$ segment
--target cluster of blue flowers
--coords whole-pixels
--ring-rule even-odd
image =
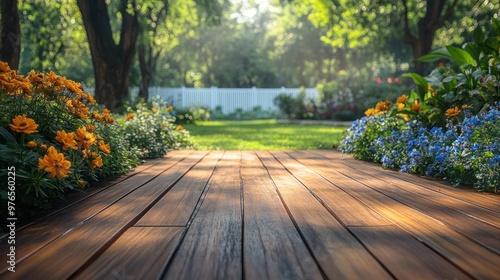
[[[427,176],[442,178],[449,181],[455,185],[472,185],[480,190],[496,189],[500,188],[500,103],[496,103],[477,115],[472,115],[468,112],[464,111],[465,118],[457,124],[448,123],[447,128],[435,127],[427,127],[418,121],[405,122],[400,119],[384,114],[374,115],[362,118],[354,122],[348,130],[345,138],[339,148],[344,153],[352,154],[355,158],[382,163],[384,168],[398,169],[402,172],[423,174]]]

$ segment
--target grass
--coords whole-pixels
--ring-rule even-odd
[[[190,132],[194,139],[198,150],[307,150],[332,149],[339,144],[347,127],[339,127],[312,125],[303,125],[279,124],[274,120],[252,120],[250,121],[217,121],[199,122],[195,125],[192,124],[183,126]]]

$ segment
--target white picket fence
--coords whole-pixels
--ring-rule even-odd
[[[241,109],[245,111],[251,110],[258,105],[264,110],[270,109],[274,111],[278,109],[273,102],[276,96],[283,93],[296,96],[300,93],[301,89],[297,88],[255,88],[219,88],[215,87],[207,88],[188,88],[184,87],[176,88],[171,88],[151,87],[149,90],[149,98],[159,97],[169,102],[175,107],[203,106],[214,110],[219,106],[224,114],[228,114],[233,112],[237,109]],[[307,98],[318,99],[318,92],[316,88],[305,88]],[[139,90],[132,90],[133,95]]]

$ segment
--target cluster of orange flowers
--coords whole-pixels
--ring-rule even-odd
[[[389,111],[391,103],[391,101],[387,100],[385,101],[381,101],[376,104],[375,108],[370,108],[365,111],[365,115],[368,116],[369,116],[380,113],[385,113]]]
[[[103,140],[98,140],[99,136],[93,133],[94,126],[90,124],[89,125],[78,128],[76,132],[57,131],[55,139],[61,144],[64,151],[71,149],[76,150],[80,148],[84,159],[91,158],[90,167],[92,169],[103,166],[102,156],[90,150],[92,146],[97,146],[100,151],[106,154],[111,154],[110,144],[106,144]],[[40,158],[38,168],[49,173],[49,178],[56,177],[61,180],[68,175],[71,162],[65,159],[64,154],[57,151],[55,147],[51,146],[47,149],[47,145],[43,144],[39,147],[47,152],[43,158]],[[27,134],[37,133],[38,124],[31,118],[26,117],[26,115],[18,115],[12,119],[10,126],[12,131]],[[28,148],[33,149],[39,145],[32,140],[26,144]]]
[[[32,70],[26,77],[13,70],[4,62],[0,62],[0,92],[9,96],[21,96],[28,101],[36,97],[56,101],[71,114],[82,120],[86,120],[93,117],[94,121],[105,123],[114,123],[110,110],[105,109],[101,112],[92,109],[88,104],[92,105],[96,103],[95,99],[89,94],[84,93],[80,84],[57,75],[53,72],[46,73],[37,73]],[[72,162],[64,157],[70,150],[81,151],[81,158],[89,160],[89,167],[92,169],[104,166],[101,154],[111,154],[111,147],[94,132],[95,128],[89,121],[84,121],[90,124],[81,126],[73,132],[62,130],[56,131],[55,140],[61,145],[62,151],[58,151],[56,147],[42,142],[39,137],[26,143],[26,147],[30,149],[38,149],[42,156],[38,160],[38,169],[49,173],[48,178],[65,179],[71,171]],[[34,119],[22,114],[14,117],[9,124],[11,131],[25,135],[38,133],[40,128]]]
[[[43,73],[37,73],[33,70],[30,71],[27,77],[19,74],[14,70],[10,69],[7,63],[0,61],[0,89],[4,89],[7,94],[13,95],[24,94],[27,98],[31,98],[33,94],[42,94],[47,98],[54,98],[64,102],[69,112],[81,119],[87,119],[90,114],[90,110],[84,102],[88,102],[92,105],[97,102],[90,93],[85,94],[81,87],[81,84],[58,75],[51,71],[47,74]],[[112,123],[114,120],[107,111],[101,115],[97,112],[93,112],[94,116],[100,121]]]

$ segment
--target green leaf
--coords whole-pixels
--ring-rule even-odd
[[[455,47],[451,46],[446,47],[452,58],[454,62],[455,62],[460,65],[468,64],[473,66],[477,66],[477,62],[476,61],[467,51],[460,48]]]
[[[5,129],[6,128],[0,127],[0,134],[7,142],[8,143],[16,143],[16,141],[15,139],[10,132]]]
[[[473,32],[473,38],[476,43],[479,43],[483,41],[485,37],[484,33],[480,25],[478,25]]]
[[[418,59],[419,61],[428,62],[433,62],[442,59],[451,59],[451,56],[447,49],[442,48],[434,51],[419,58]]]
[[[407,73],[402,75],[405,77],[412,78],[413,80],[417,85],[417,91],[422,100],[428,90],[428,83],[426,79],[420,75],[416,73]]]

